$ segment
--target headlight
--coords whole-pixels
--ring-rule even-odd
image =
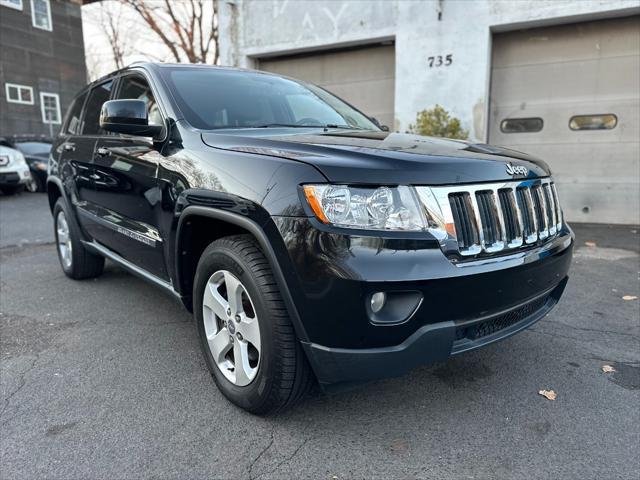
[[[340,185],[323,185],[305,185],[303,189],[309,205],[318,219],[324,223],[347,228],[377,230],[420,231],[425,229],[425,225],[414,190],[408,186],[391,187],[365,188]]]

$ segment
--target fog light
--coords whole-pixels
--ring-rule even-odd
[[[386,302],[386,293],[382,292],[377,292],[372,295],[371,300],[371,308],[372,312],[377,313],[383,308]]]

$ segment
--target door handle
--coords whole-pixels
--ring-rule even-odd
[[[101,157],[104,157],[110,155],[110,153],[111,153],[109,149],[102,147],[101,147],[97,149],[97,155]]]
[[[69,152],[75,151],[75,144],[71,143],[65,143],[63,146],[64,151]]]

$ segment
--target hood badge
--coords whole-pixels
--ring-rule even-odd
[[[526,167],[522,166],[514,165],[510,163],[508,163],[506,167],[506,172],[511,175],[521,175],[525,176],[527,175],[529,171]]]

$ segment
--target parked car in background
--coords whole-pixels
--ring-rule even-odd
[[[10,147],[6,141],[0,139],[0,191],[6,195],[11,195],[23,190],[26,184],[30,181],[31,177],[30,171],[23,154],[18,150]]]
[[[48,162],[52,144],[51,140],[47,137],[14,137],[11,141],[14,148],[18,150],[23,154],[31,172],[31,179],[26,185],[27,190],[31,192],[44,192],[46,189]]]

